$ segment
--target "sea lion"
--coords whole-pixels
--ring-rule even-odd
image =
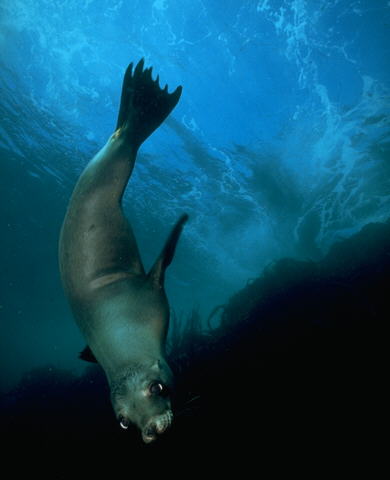
[[[149,272],[145,273],[133,232],[122,211],[122,197],[133,169],[138,148],[167,117],[179,101],[182,86],[169,95],[167,86],[161,90],[158,79],[152,80],[152,68],[145,69],[142,59],[134,69],[131,63],[127,69],[124,78],[117,126],[107,143],[88,164],[75,186],[60,233],[59,260],[62,283],[76,321],[89,345],[80,356],[85,359],[97,361],[105,372],[109,383],[113,408],[121,426],[126,429],[131,422],[140,428],[144,442],[152,442],[169,427],[172,421],[171,393],[173,388],[173,374],[166,360],[165,345],[169,319],[169,307],[164,288],[164,274],[173,257],[176,245],[187,217],[185,213],[176,223],[160,255]]]

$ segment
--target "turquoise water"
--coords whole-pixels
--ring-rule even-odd
[[[149,266],[159,251],[175,219],[185,211],[191,216],[166,279],[172,309],[184,316],[195,306],[205,315],[258,274],[271,261],[284,256],[313,260],[320,258],[335,240],[349,236],[371,221],[383,221],[390,215],[390,189],[389,178],[390,2],[383,0],[344,0],[310,2],[302,0],[219,1],[173,0],[114,1],[2,0],[0,7],[0,145],[2,209],[1,239],[0,355],[2,388],[8,390],[26,369],[46,364],[78,371],[83,368],[76,354],[85,346],[63,296],[57,268],[57,237],[72,188],[86,162],[100,149],[115,126],[123,73],[128,63],[142,57],[171,89],[183,84],[182,99],[170,118],[143,146],[125,198],[126,211],[132,222],[145,264]]]

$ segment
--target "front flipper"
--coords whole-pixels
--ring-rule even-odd
[[[87,346],[80,352],[79,357],[79,358],[85,361],[93,363],[97,363],[97,361],[89,346]]]
[[[159,256],[152,268],[148,274],[149,278],[155,286],[159,287],[163,286],[165,270],[169,266],[172,261],[178,240],[182,231],[183,227],[185,223],[188,219],[188,214],[183,214],[176,223],[171,232],[162,251]]]
[[[181,86],[177,87],[173,93],[169,94],[167,86],[162,90],[159,85],[159,77],[155,80],[152,79],[152,68],[144,69],[144,61],[142,58],[133,71],[133,64],[131,63],[127,69],[125,74],[123,83],[120,107],[115,135],[122,138],[136,151],[145,140],[164,121],[178,103],[182,90]]]

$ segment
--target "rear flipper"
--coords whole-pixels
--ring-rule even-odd
[[[158,128],[171,112],[178,102],[182,91],[182,86],[177,87],[173,93],[169,94],[166,86],[162,90],[159,85],[159,77],[154,81],[152,78],[152,68],[143,69],[145,60],[141,59],[133,71],[133,64],[131,63],[127,69],[124,78],[121,97],[120,108],[116,130],[115,137],[123,138],[128,145],[136,152],[140,146],[151,133]]]
[[[184,225],[188,219],[188,214],[183,214],[176,223],[171,231],[171,232],[162,251],[147,276],[156,287],[163,287],[165,271],[172,261],[174,255],[178,240],[182,231]]]

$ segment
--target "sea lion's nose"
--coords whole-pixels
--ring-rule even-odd
[[[155,424],[151,424],[142,432],[142,436],[145,443],[150,443],[156,440],[157,438],[158,433]]]
[[[171,410],[168,411],[160,415],[153,418],[145,427],[142,432],[142,436],[145,443],[150,443],[156,440],[158,436],[164,433],[170,426],[172,422],[173,415]]]

